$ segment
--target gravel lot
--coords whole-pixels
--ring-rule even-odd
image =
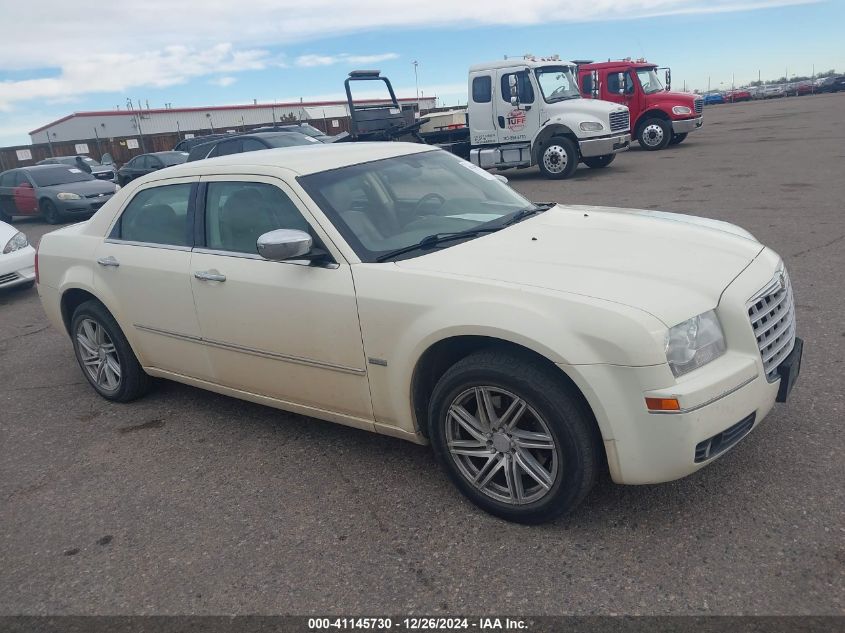
[[[438,470],[426,448],[169,383],[135,404],[114,406],[99,398],[82,378],[66,335],[49,328],[34,289],[0,293],[0,613],[52,614],[323,613],[388,614],[418,613],[583,614],[845,614],[845,435],[843,431],[845,251],[845,127],[830,122],[845,109],[845,93],[718,106],[705,110],[705,126],[681,145],[662,152],[628,151],[606,170],[580,169],[572,181],[544,181],[535,169],[506,173],[514,187],[534,199],[682,211],[730,221],[744,226],[784,256],[796,289],[799,333],[806,340],[803,374],[787,405],[779,405],[757,431],[713,465],[682,481],[657,486],[627,487],[602,483],[575,515],[538,528],[512,525],[487,516],[465,501]],[[19,225],[34,242],[51,227],[23,220]]]

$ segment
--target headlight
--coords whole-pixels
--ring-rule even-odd
[[[56,195],[58,199],[63,201],[78,200],[82,198],[78,194],[72,193],[63,192]]]
[[[711,310],[690,319],[669,329],[665,338],[665,350],[667,361],[674,376],[678,377],[706,364],[722,355],[726,349],[723,333],[715,311]]]
[[[677,115],[686,115],[692,112],[691,108],[684,106],[675,106],[672,108],[672,112]]]
[[[7,254],[19,250],[28,246],[29,244],[26,236],[23,232],[18,232],[8,241],[3,250],[3,254]]]
[[[590,121],[580,122],[580,129],[583,131],[600,131],[604,129],[602,123]]]

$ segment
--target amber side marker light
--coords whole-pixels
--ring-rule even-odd
[[[679,401],[675,398],[652,398],[646,397],[645,400],[647,408],[651,411],[679,411],[680,409]]]

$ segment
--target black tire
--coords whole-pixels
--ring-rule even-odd
[[[43,199],[40,204],[40,208],[43,218],[47,223],[55,225],[61,222],[62,218],[55,204],[50,199]]]
[[[587,157],[583,158],[584,164],[591,168],[596,169],[607,167],[609,165],[614,161],[616,154],[608,154],[599,156]]]
[[[678,134],[673,134],[671,139],[669,145],[677,145],[683,142],[687,138],[688,133],[682,133]]]
[[[672,133],[671,127],[669,123],[663,119],[657,118],[651,118],[642,122],[639,127],[637,135],[637,139],[641,147],[648,151],[654,151],[661,150],[668,146],[671,139]]]
[[[14,289],[19,291],[23,291],[31,289],[35,285],[35,281],[30,281],[23,284],[17,285]]]
[[[564,179],[570,177],[576,171],[579,160],[579,152],[576,143],[567,137],[555,136],[550,139],[540,150],[538,161],[539,168],[544,177],[551,179]]]
[[[114,318],[102,304],[94,299],[83,303],[74,311],[71,322],[71,337],[76,357],[83,374],[98,394],[108,400],[119,402],[128,402],[136,399],[148,392],[152,384],[152,379],[143,370],[128,342]],[[86,321],[95,323],[104,330],[113,346],[120,371],[118,383],[114,388],[108,389],[98,383],[90,373],[83,358],[84,347],[80,341],[79,333],[84,333],[83,327]]]
[[[547,521],[572,510],[584,499],[594,484],[602,467],[601,440],[592,417],[570,393],[562,377],[549,368],[539,366],[535,360],[518,354],[492,350],[477,352],[455,364],[438,381],[429,404],[429,435],[436,456],[453,482],[464,495],[483,510],[510,521],[532,524]],[[447,442],[450,432],[454,442],[454,418],[448,414],[454,402],[473,397],[468,390],[484,386],[500,394],[490,400],[505,406],[507,395],[502,395],[501,390],[521,399],[528,405],[517,425],[536,423],[536,419],[541,418],[549,436],[553,438],[553,448],[546,449],[546,458],[540,457],[554,474],[550,486],[538,487],[539,478],[532,479],[525,468],[511,471],[510,466],[525,449],[513,446],[499,454],[499,446],[494,447],[506,434],[501,432],[487,435],[486,445],[491,457],[486,454],[475,457],[457,457],[451,453]],[[514,471],[519,473],[519,490],[526,495],[532,488],[539,490],[540,497],[523,497],[527,501],[520,504],[499,500],[475,486],[462,470],[470,460],[487,461],[483,467],[478,465],[478,478],[494,458],[504,463],[485,472],[496,471],[488,486],[504,488],[498,481],[504,481],[508,491],[517,489],[512,484]]]

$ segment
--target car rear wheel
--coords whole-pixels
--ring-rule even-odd
[[[676,145],[682,143],[686,138],[688,133],[681,133],[677,134],[673,134],[669,144],[672,145]]]
[[[539,161],[539,167],[542,174],[548,179],[564,179],[570,177],[577,168],[579,157],[578,149],[575,143],[569,138],[558,136],[552,138],[542,150]]]
[[[574,509],[585,497],[596,480],[601,464],[600,447],[593,421],[554,373],[519,355],[494,351],[481,351],[461,360],[446,372],[436,385],[429,407],[430,438],[436,455],[455,485],[475,504],[486,511],[507,520],[524,523],[540,523]]]
[[[587,166],[594,169],[606,167],[612,163],[616,156],[616,154],[609,154],[607,155],[589,157],[585,157],[583,161]]]
[[[127,402],[138,398],[146,393],[151,385],[151,378],[145,373],[116,321],[101,303],[92,300],[81,304],[74,312],[71,324],[71,333],[74,350],[83,374],[95,390],[103,397],[111,401]]]
[[[58,224],[61,220],[60,214],[55,204],[50,199],[46,199],[41,202],[41,212],[46,222],[50,224]]]
[[[638,138],[638,142],[643,149],[650,151],[662,150],[670,143],[672,133],[669,123],[662,119],[656,118],[652,118],[643,122],[639,129]]]

